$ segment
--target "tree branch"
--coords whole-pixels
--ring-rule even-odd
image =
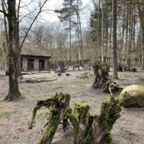
[[[48,0],[46,0],[41,4],[43,5],[39,5],[40,7],[39,11],[33,20],[28,29],[24,37],[20,46],[18,54],[19,54],[24,43],[26,38],[28,35],[28,34],[34,23],[38,17],[40,13],[41,13],[43,8],[47,1]]]
[[[2,11],[4,12],[3,15],[4,14],[4,22],[5,31],[7,44],[6,43],[7,47],[8,48],[9,39],[8,35],[7,24],[7,20],[6,16],[4,13],[5,13],[6,13],[6,7],[4,1],[4,0],[2,2],[2,8],[3,10]]]
[[[1,10],[0,11],[0,12],[4,14],[5,16],[9,16],[8,15],[5,11]]]

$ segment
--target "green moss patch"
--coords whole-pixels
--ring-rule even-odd
[[[29,78],[24,81],[28,83],[32,83],[45,82],[53,81],[57,80],[57,78],[51,77],[44,77],[40,78]]]
[[[120,94],[120,104],[124,107],[144,107],[144,86],[136,85],[133,85],[129,86],[122,90],[122,92]]]
[[[36,115],[38,117],[36,118],[43,117],[48,117],[49,113],[49,110],[48,109],[45,109],[38,111]]]
[[[77,76],[77,78],[82,79],[88,79],[89,78],[88,73],[83,73],[85,74],[81,74],[81,76]]]
[[[10,109],[0,109],[0,116],[9,115],[13,113],[14,111]]]

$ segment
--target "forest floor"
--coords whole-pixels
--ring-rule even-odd
[[[110,100],[110,94],[104,94],[101,89],[93,89],[92,86],[94,80],[94,76],[90,76],[86,79],[79,79],[78,76],[80,76],[87,71],[76,71],[72,72],[69,72],[71,76],[67,77],[65,73],[60,76],[53,72],[49,73],[43,73],[27,75],[24,75],[24,78],[33,77],[49,77],[56,78],[56,80],[48,82],[32,83],[20,82],[19,85],[21,94],[23,98],[15,102],[4,102],[2,101],[6,96],[8,92],[8,76],[0,76],[0,88],[1,86],[0,95],[0,144],[36,144],[41,138],[45,131],[44,125],[46,124],[47,120],[46,115],[48,110],[44,108],[41,109],[36,117],[35,122],[33,129],[28,129],[28,122],[31,117],[34,106],[35,107],[38,100],[44,100],[49,98],[55,94],[55,93],[60,91],[68,93],[71,95],[71,101],[70,105],[72,109],[76,103],[83,104],[87,104],[91,106],[90,112],[93,114],[99,114],[101,103],[106,100]],[[144,108],[122,108],[121,116],[115,123],[111,132],[113,140],[112,140],[111,144],[144,144]],[[144,71],[139,71],[137,72],[118,72],[119,80],[115,80],[115,82],[124,88],[127,86],[134,84],[139,84],[144,86]],[[61,125],[59,125],[58,129],[51,144],[73,144],[73,131],[71,126],[69,126],[68,130],[64,133]],[[115,96],[118,98],[120,96]],[[112,75],[112,72],[109,73]]]

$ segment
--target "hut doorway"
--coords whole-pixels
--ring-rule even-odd
[[[34,69],[34,59],[28,59],[28,66],[27,66],[29,71],[33,71]]]
[[[39,71],[45,70],[45,60],[39,60]]]

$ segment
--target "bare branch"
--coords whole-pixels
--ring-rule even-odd
[[[4,24],[6,37],[7,45],[9,40],[8,37],[7,24],[7,22],[6,15],[4,13]],[[2,12],[3,11],[6,13],[4,0],[2,2],[2,10],[3,8]]]
[[[5,0],[2,0],[2,10],[0,10],[0,12],[4,14],[5,16],[9,16],[8,15],[6,12],[7,7],[5,2],[3,1]]]
[[[18,10],[17,14],[17,18],[19,18],[20,8],[21,0],[19,0],[18,4],[18,8],[17,12]]]
[[[5,11],[1,10],[0,11],[0,12],[4,14],[5,16],[9,16],[8,15]]]
[[[47,1],[48,0],[46,0],[41,4],[43,5],[39,5],[40,7],[39,11],[33,20],[28,29],[23,39],[19,49],[19,54],[20,52],[22,47],[24,43],[26,38],[28,35],[28,34],[34,23],[38,17],[40,13],[41,13],[43,8]]]
[[[34,10],[27,14],[18,21],[20,22],[29,15],[31,14],[36,10],[37,10],[38,7],[37,6]]]

